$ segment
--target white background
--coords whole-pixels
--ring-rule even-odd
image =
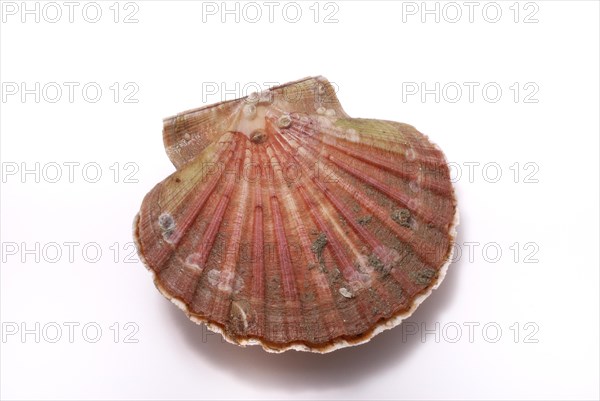
[[[64,16],[56,23],[7,13],[0,29],[1,82],[27,85],[78,82],[71,104],[66,86],[61,99],[51,104],[54,92],[42,93],[37,104],[34,95],[6,94],[1,103],[2,215],[1,322],[2,326],[0,391],[3,399],[314,399],[530,399],[599,399],[599,213],[599,3],[542,1],[520,5],[516,24],[513,1],[497,3],[503,14],[495,24],[494,5],[484,19],[481,1],[469,23],[468,7],[458,1],[463,18],[452,24],[455,10],[439,2],[440,20],[431,15],[421,22],[421,2],[413,3],[419,10],[400,2],[337,1],[326,9],[322,3],[316,24],[313,2],[299,2],[303,14],[297,24],[284,20],[281,2],[269,23],[268,8],[261,1],[262,19],[253,24],[254,9],[221,23],[220,1],[216,15],[203,14],[202,2],[137,1],[136,23],[123,23],[124,16],[136,9],[121,6],[116,24],[111,1],[99,3],[103,13],[99,23],[89,23],[82,16],[83,1],[75,11],[73,23],[68,22],[68,8],[58,2]],[[460,251],[443,284],[404,325],[379,335],[368,344],[323,355],[290,352],[275,356],[255,347],[244,349],[228,344],[190,321],[155,290],[148,272],[131,252],[131,223],[146,192],[174,170],[163,150],[162,118],[221,99],[227,94],[208,95],[207,85],[221,86],[242,96],[243,87],[281,83],[320,74],[339,86],[338,96],[349,115],[409,122],[442,147],[453,167],[461,217],[458,240]],[[462,86],[463,96],[453,104],[454,92],[442,93],[438,103],[433,96],[407,95],[406,88],[425,82],[426,88]],[[82,85],[96,82],[104,92],[94,104],[81,96]],[[503,90],[497,102],[483,96],[481,88],[489,82]],[[136,103],[124,103],[128,81],[137,86]],[[98,163],[103,176],[94,184],[95,169],[81,170],[86,163]],[[65,162],[79,163],[71,183]],[[477,82],[472,103],[464,82]],[[40,174],[21,175],[22,167],[34,169],[39,161]],[[121,89],[116,104],[110,87],[117,81]],[[75,325],[73,342],[69,342],[68,321]],[[69,257],[67,242],[75,242],[73,260]],[[61,178],[54,184],[56,162],[61,167]],[[525,17],[533,12],[537,23],[524,23]],[[62,337],[54,343],[56,325],[62,328]],[[337,23],[323,22],[334,10]],[[94,344],[94,326],[103,330]],[[477,163],[471,177],[466,163]],[[514,82],[521,88],[515,102]],[[97,247],[103,254],[93,263]],[[22,337],[22,328],[33,332]]]

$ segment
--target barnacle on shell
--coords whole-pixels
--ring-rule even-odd
[[[322,76],[293,82],[247,97],[187,111],[164,120],[164,145],[177,171],[154,187],[145,197],[134,224],[134,237],[142,260],[154,276],[155,285],[169,299],[182,308],[191,319],[221,333],[230,342],[242,345],[259,343],[266,351],[279,352],[290,349],[323,352],[366,342],[376,334],[399,324],[441,283],[451,258],[457,222],[457,206],[446,162],[442,151],[411,125],[389,121],[349,117],[341,107],[332,85]]]

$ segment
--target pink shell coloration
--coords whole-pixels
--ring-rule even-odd
[[[168,155],[178,170],[147,194],[134,224],[134,234],[140,256],[151,272],[160,291],[184,310],[192,320],[203,323],[237,345],[260,344],[266,351],[279,352],[289,349],[322,352],[366,342],[376,334],[401,322],[439,285],[451,258],[457,221],[457,207],[446,161],[441,151],[411,125],[388,121],[350,118],[338,103],[333,86],[323,77],[297,81],[243,98],[185,112],[164,121],[164,142]]]

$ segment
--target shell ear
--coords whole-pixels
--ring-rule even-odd
[[[251,110],[256,110],[257,105],[275,104],[286,109],[292,109],[299,113],[312,114],[317,113],[321,114],[332,113],[347,118],[336,95],[337,87],[322,76],[307,78],[287,84],[273,87],[266,91],[259,93],[253,93],[245,97],[186,111],[163,120],[163,141],[168,156],[177,170],[200,154],[206,147],[220,138],[223,132],[232,131],[237,131],[238,117],[248,115]]]
[[[224,102],[180,113],[174,116],[163,119],[163,140],[166,152],[171,161],[178,170],[184,165],[195,158],[208,146],[216,141],[228,129],[226,128],[230,123],[230,116],[234,115],[236,110],[245,102],[241,99]]]

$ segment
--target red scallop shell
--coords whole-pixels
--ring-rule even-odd
[[[279,352],[289,349],[322,352],[366,342],[376,334],[401,322],[440,284],[451,257],[457,221],[457,205],[443,152],[411,125],[388,121],[350,118],[338,103],[333,86],[323,77],[295,81],[259,94],[182,113],[164,121],[164,145],[177,171],[154,187],[145,197],[134,225],[134,234],[140,256],[150,271],[160,292],[183,309],[193,321],[202,322],[235,344],[261,344],[266,351]]]

